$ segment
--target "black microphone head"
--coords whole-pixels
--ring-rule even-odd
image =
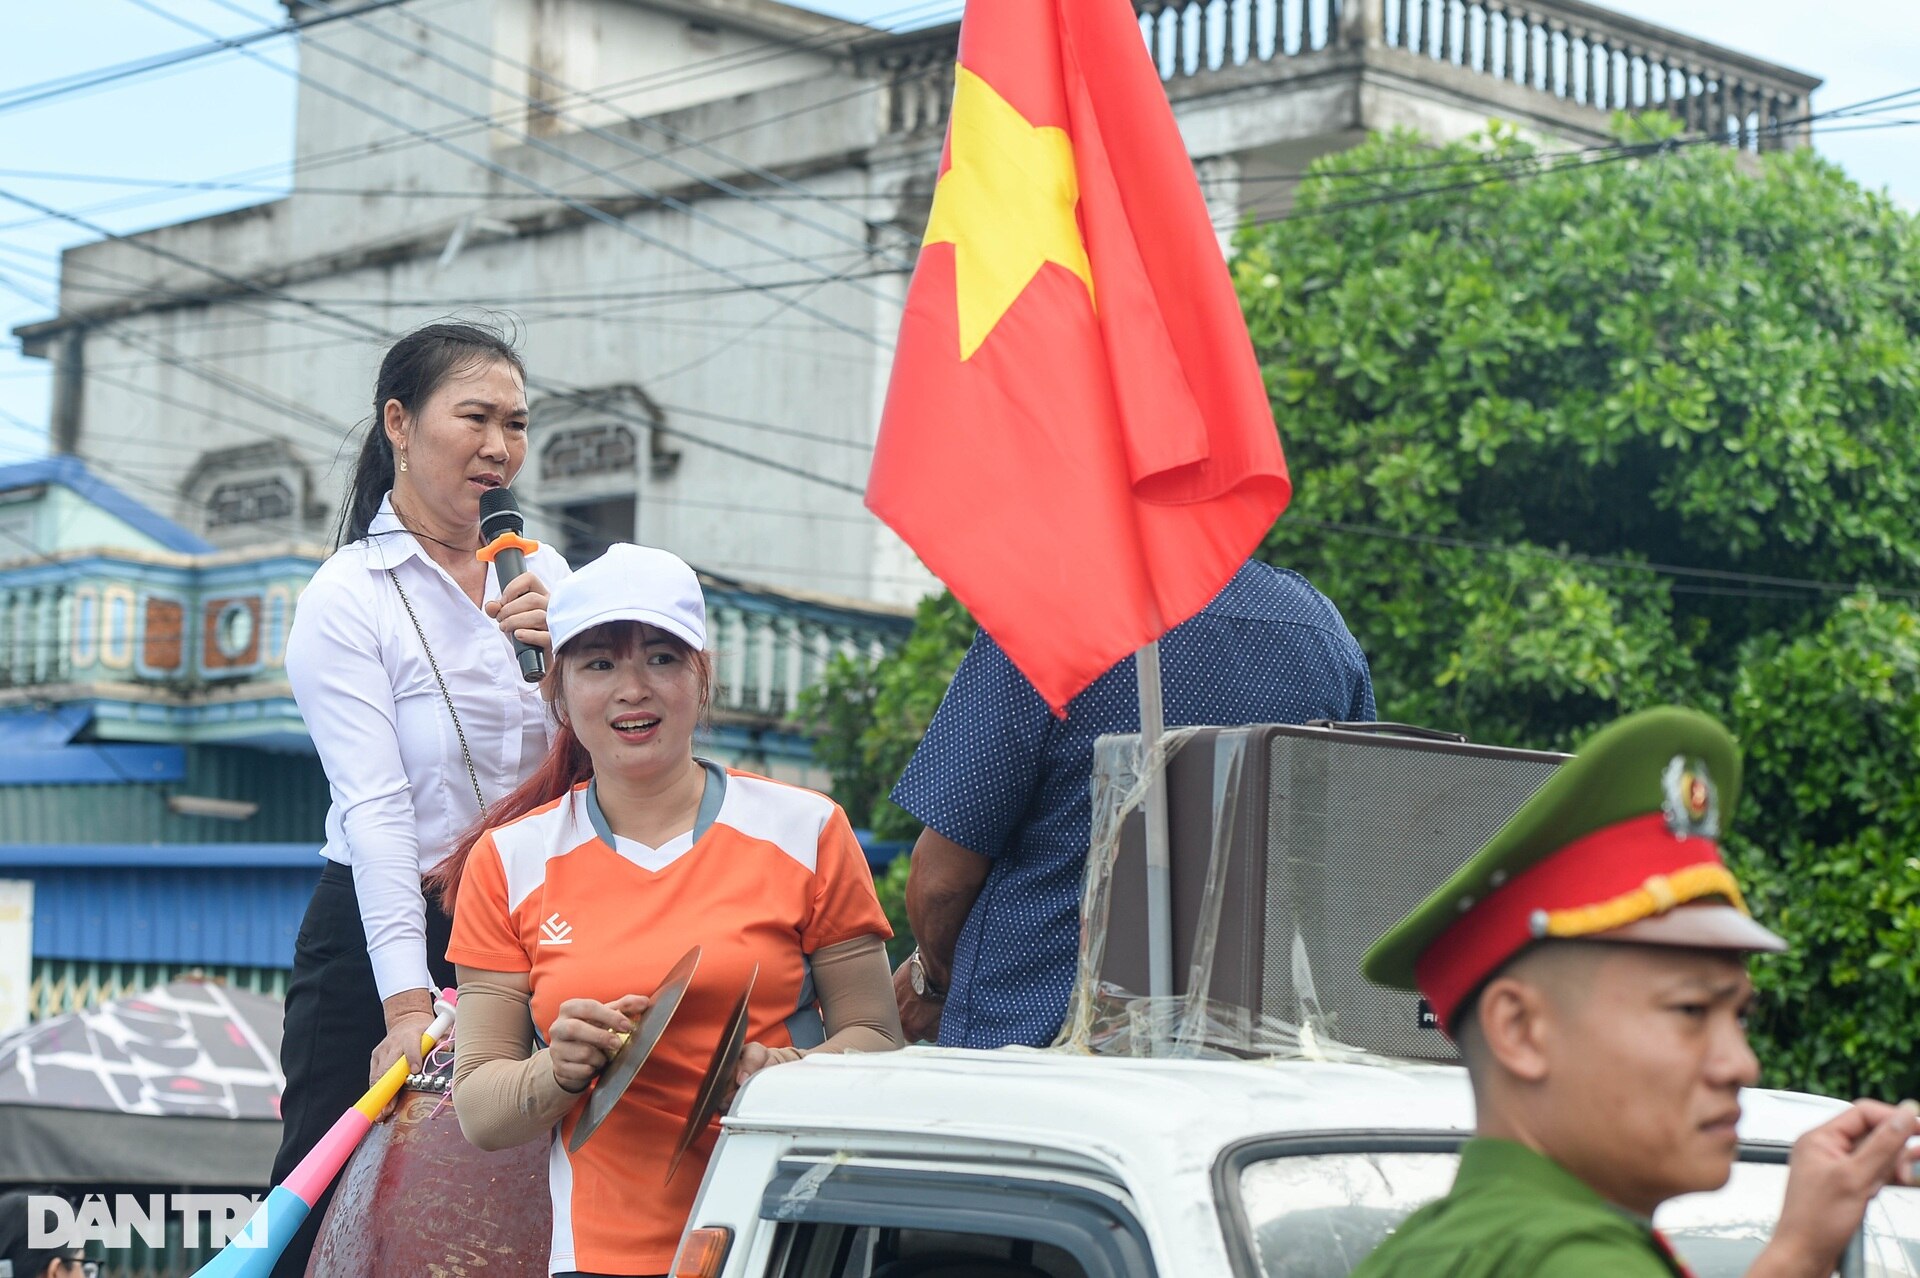
[[[480,526],[483,541],[491,541],[503,533],[522,533],[524,524],[516,499],[506,486],[485,490],[480,497]]]

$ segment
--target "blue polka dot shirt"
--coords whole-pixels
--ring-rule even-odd
[[[939,1037],[943,1045],[979,1048],[1050,1043],[1063,1020],[1077,962],[1079,909],[1091,821],[1090,782],[1094,742],[1099,735],[1140,731],[1135,663],[1129,655],[1070,702],[1065,720],[1057,719],[992,638],[980,632],[969,649],[924,738],[892,793],[892,800],[945,838],[991,859],[990,870],[959,937]],[[1244,565],[1206,609],[1161,638],[1164,715],[1168,726],[1299,723],[1314,719],[1372,721],[1376,712],[1366,660],[1335,607],[1298,574],[1254,562]]]

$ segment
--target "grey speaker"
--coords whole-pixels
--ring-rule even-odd
[[[1365,949],[1472,855],[1564,761],[1565,755],[1473,745],[1459,736],[1397,725],[1317,724],[1199,729],[1167,766],[1174,994],[1186,995],[1196,938],[1202,932],[1209,856],[1220,847],[1218,933],[1208,997],[1221,1008],[1239,1013],[1228,1032],[1215,1017],[1211,1045],[1251,1053],[1274,1050],[1274,1026],[1309,1026],[1314,1035],[1382,1055],[1445,1060],[1456,1054],[1415,995],[1375,987],[1358,970]],[[1137,809],[1124,819],[1110,889],[1107,940],[1098,979],[1144,995],[1148,969],[1143,816]],[[1095,795],[1124,793],[1137,737],[1104,737],[1096,751]]]

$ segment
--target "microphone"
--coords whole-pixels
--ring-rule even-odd
[[[502,589],[526,571],[525,555],[537,551],[540,544],[522,538],[524,524],[516,499],[505,486],[483,491],[480,501],[480,524],[483,546],[476,554],[477,558],[493,565],[497,581]],[[540,682],[546,670],[545,652],[514,637],[512,642],[523,678],[528,683]]]

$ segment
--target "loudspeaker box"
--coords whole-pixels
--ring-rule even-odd
[[[1416,995],[1378,988],[1359,974],[1360,958],[1371,944],[1473,854],[1565,760],[1565,755],[1474,745],[1458,735],[1388,724],[1321,724],[1198,729],[1170,758],[1167,766],[1174,994],[1186,995],[1196,937],[1209,914],[1219,921],[1208,997],[1238,1026],[1221,1042],[1220,1018],[1212,1016],[1211,1045],[1255,1054],[1275,1050],[1274,1035],[1307,1025],[1315,1035],[1375,1054],[1449,1060],[1456,1054]],[[1110,887],[1107,940],[1098,980],[1143,995],[1148,986],[1144,822],[1137,808],[1124,819]],[[1106,737],[1096,751],[1096,795],[1125,793],[1137,737]],[[1219,899],[1211,911],[1203,900],[1212,855],[1224,858],[1216,871]]]

